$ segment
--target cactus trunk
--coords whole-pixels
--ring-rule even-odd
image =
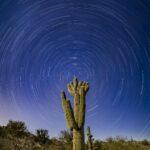
[[[84,133],[83,129],[78,130],[74,129],[73,130],[73,150],[84,150],[85,149],[84,140]]]
[[[74,97],[74,109],[72,109],[70,101],[66,98],[66,96],[64,92],[63,91],[61,95],[62,101],[62,105],[64,112],[68,128],[71,130],[73,130],[73,150],[85,150],[84,137],[84,132],[85,114],[86,104],[85,97],[87,92],[89,88],[89,87],[88,83],[81,81],[82,82],[78,82],[77,78],[74,78],[73,82],[67,85],[68,89],[68,90],[70,94]]]

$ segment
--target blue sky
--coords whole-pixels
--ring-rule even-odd
[[[87,102],[86,125],[90,125],[96,138],[104,138],[119,135],[133,137],[137,139],[146,138],[150,139],[150,49],[150,2],[147,0],[127,0],[123,1],[117,0],[95,0],[91,1],[87,0],[33,0],[0,0],[0,110],[0,124],[6,124],[9,119],[25,121],[29,129],[33,131],[38,128],[45,128],[49,130],[50,136],[57,136],[61,130],[66,129],[64,115],[61,107],[60,92],[63,88],[67,93],[66,84],[72,80],[74,75],[80,80],[88,81],[90,85],[90,89],[87,95]],[[66,94],[71,99],[73,98]]]

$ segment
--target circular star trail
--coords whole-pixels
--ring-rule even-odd
[[[86,125],[90,125],[93,130],[95,137],[104,138],[108,136],[122,135],[137,138],[150,138],[150,70],[150,26],[150,2],[147,0],[128,0],[124,1],[114,0],[106,0],[102,1],[98,0],[91,1],[87,0],[50,0],[1,0],[0,3],[0,105],[0,114],[2,117],[1,123],[5,123],[9,119],[17,119],[25,121],[31,129],[41,128],[41,127],[49,129],[51,135],[57,135],[59,131],[66,128],[64,117],[61,106],[60,92],[63,88],[67,93],[66,85],[75,76],[80,80],[86,81],[90,83],[90,89],[87,96],[87,110]],[[68,94],[67,96],[72,99]]]

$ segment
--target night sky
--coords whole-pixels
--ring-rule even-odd
[[[95,138],[104,138],[119,135],[141,139],[146,138],[150,139],[150,0],[0,0],[0,124],[6,124],[9,119],[25,121],[31,132],[38,128],[48,129],[50,137],[59,135],[60,130],[66,129],[66,125],[63,112],[61,105],[60,93],[61,89],[67,91],[66,84],[71,81],[74,75],[80,80],[88,81],[90,85],[90,89],[87,95],[87,103],[86,126],[90,125]],[[66,94],[70,99],[73,98]]]

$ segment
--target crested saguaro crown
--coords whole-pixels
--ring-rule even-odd
[[[87,82],[81,81],[79,83],[76,77],[74,77],[73,82],[72,82],[67,85],[68,92],[74,97],[74,110],[71,105],[70,100],[67,99],[64,91],[62,91],[61,96],[62,101],[62,105],[66,120],[68,128],[73,131],[73,150],[83,150],[85,149],[84,140],[84,125],[85,121],[86,103],[86,99],[85,101],[86,94],[89,89],[89,85]]]

